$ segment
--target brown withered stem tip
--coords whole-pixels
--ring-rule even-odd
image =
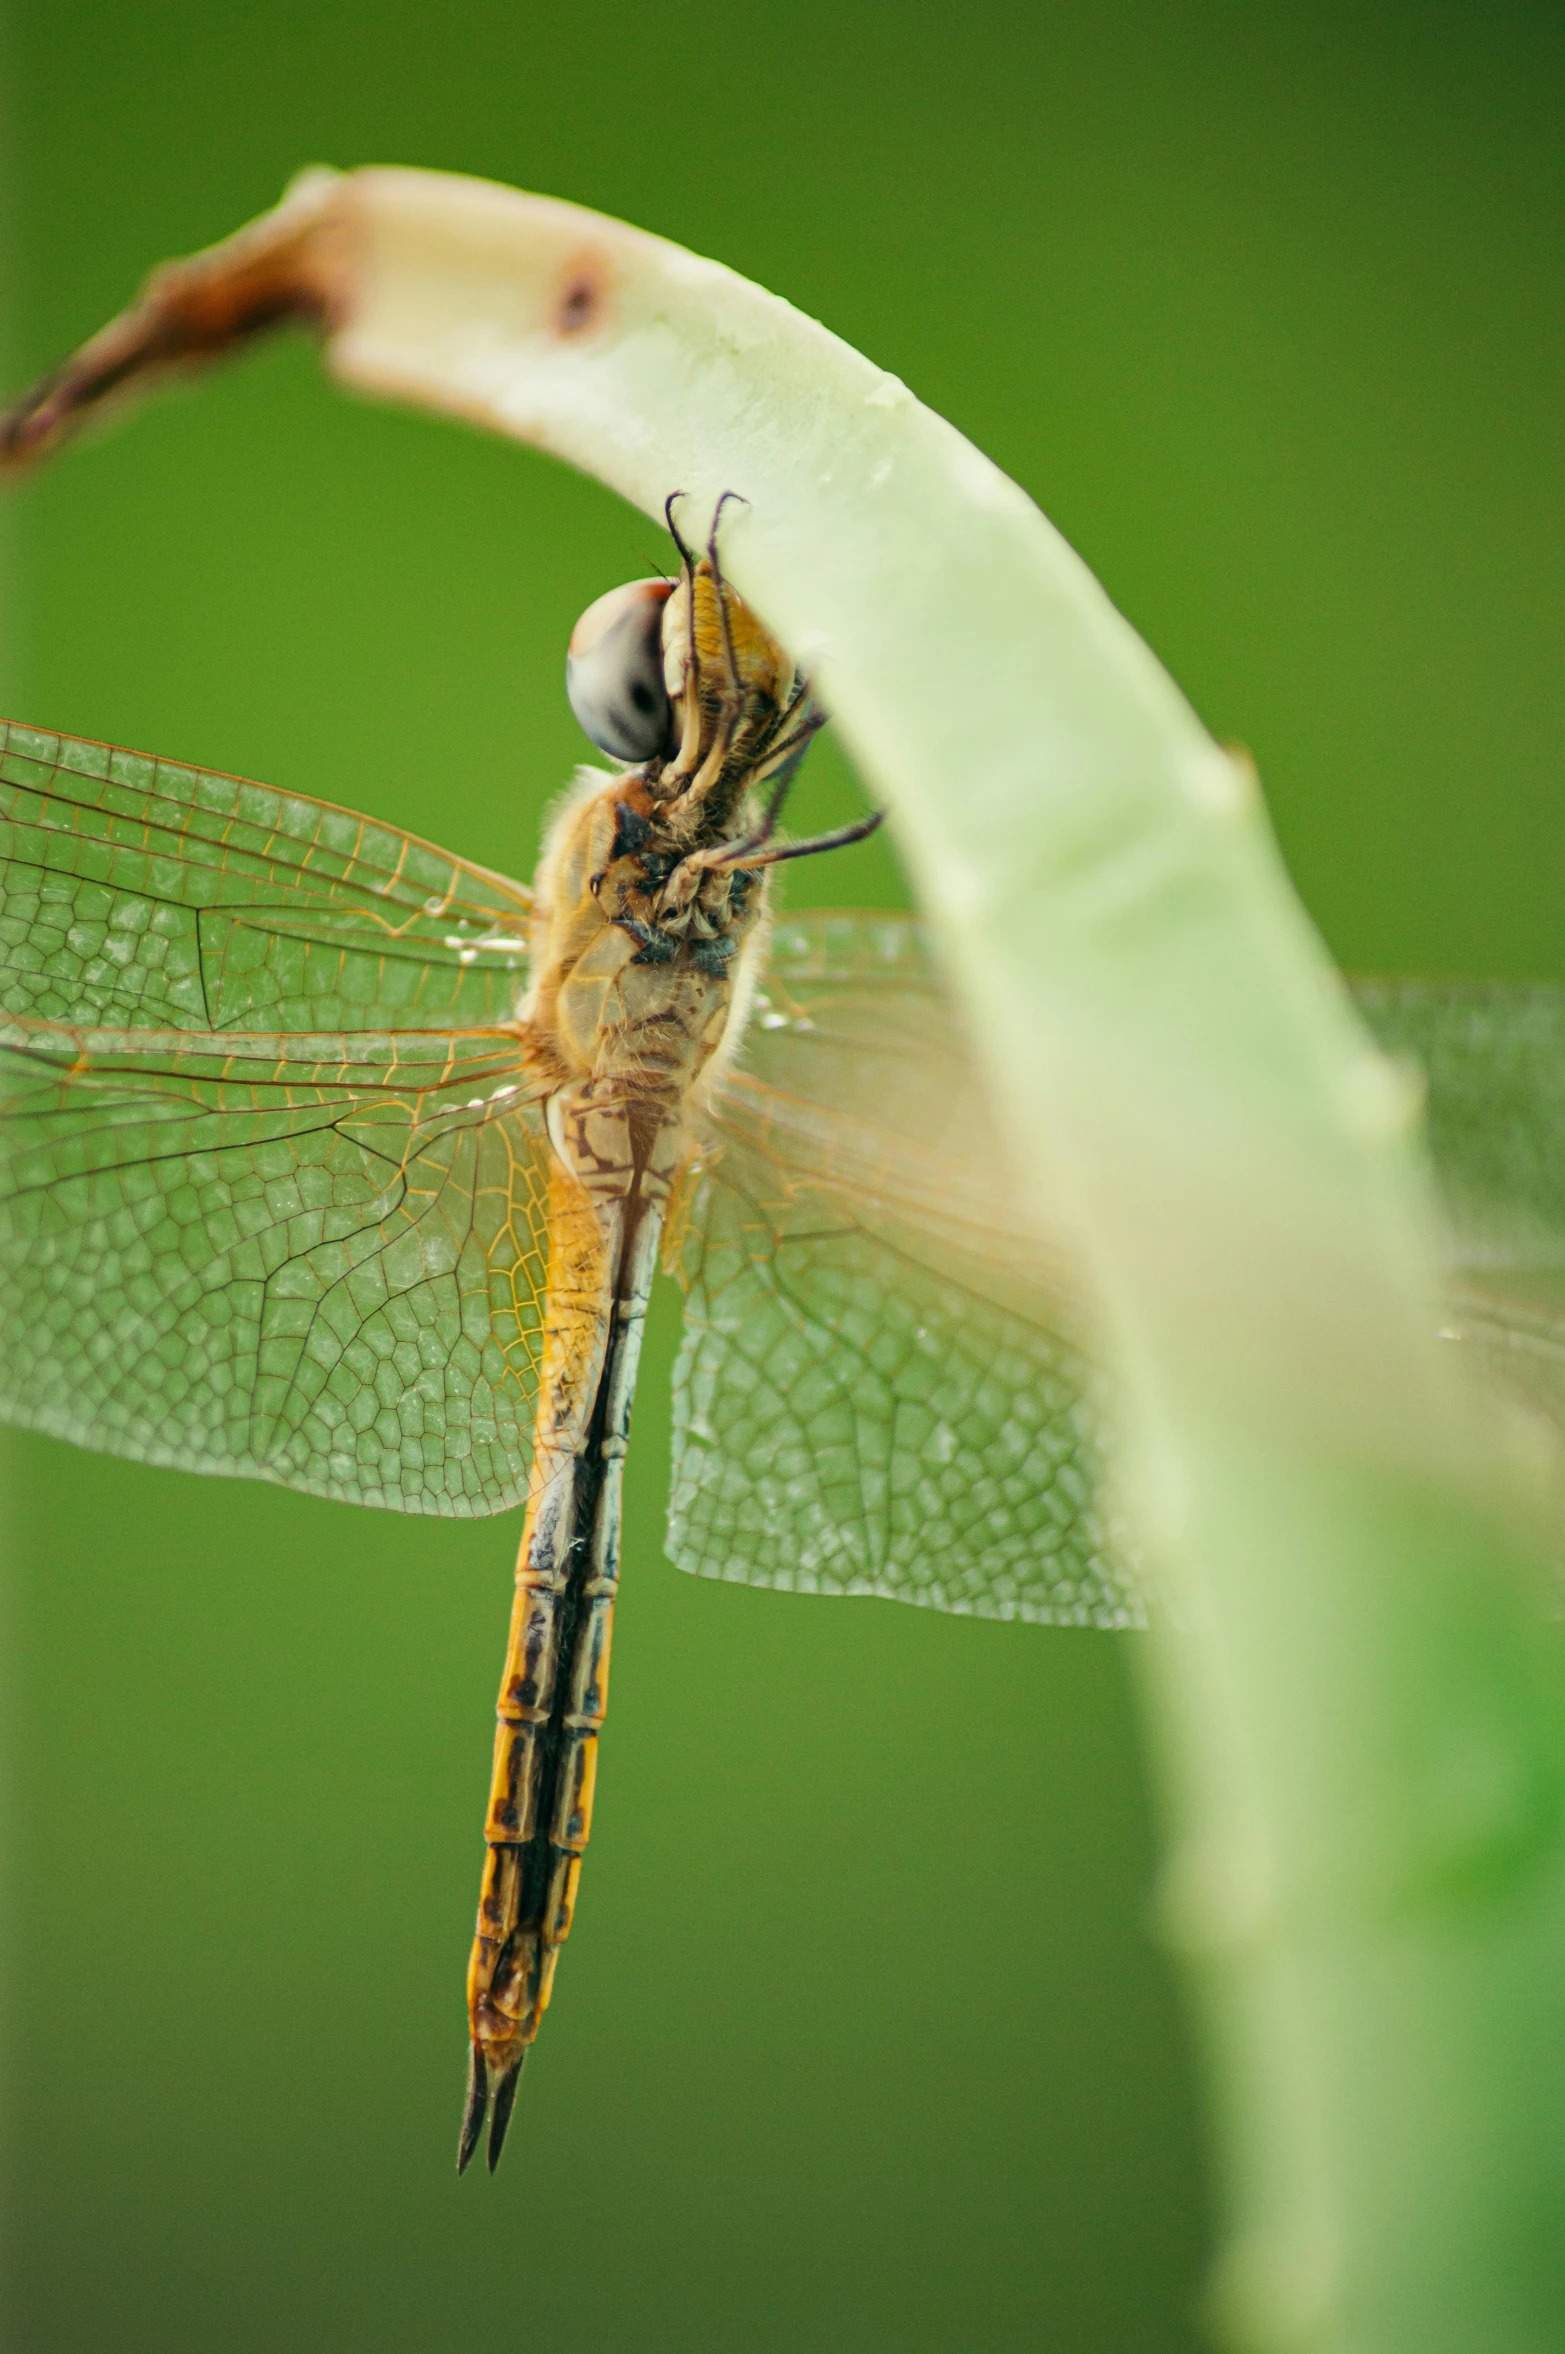
[[[332,202],[334,177],[323,174],[303,185],[275,211],[214,248],[155,270],[135,303],[8,407],[0,418],[0,472],[17,473],[51,453],[79,427],[167,377],[218,362],[274,328],[295,323],[323,332],[337,322],[343,274],[339,266],[341,231]]]

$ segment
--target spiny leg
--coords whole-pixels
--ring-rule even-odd
[[[748,504],[741,495],[730,490],[721,494],[714,508],[707,546],[707,555],[714,587],[726,658],[730,700],[736,700],[740,693],[740,672],[733,634],[727,585],[722,573],[717,545],[720,522],[724,507],[731,501]]]
[[[681,558],[686,594],[686,662],[685,724],[672,766],[676,776],[684,777],[699,753],[702,722],[700,687],[701,671],[695,621],[697,561],[693,552],[684,540],[674,520],[674,508],[687,494],[677,490],[666,499],[664,509],[667,527]]]
[[[791,733],[775,744],[759,768],[755,782],[763,782],[774,775],[773,789],[766,802],[760,827],[742,842],[730,845],[720,861],[724,867],[744,865],[773,838],[784,806],[810,741],[829,722],[826,712],[808,710]],[[805,686],[788,708],[791,712],[809,691]]]
[[[738,500],[742,495],[728,490],[720,496],[714,509],[707,547],[707,560],[723,653],[725,676],[720,702],[721,718],[700,769],[691,780],[683,797],[687,813],[695,813],[722,781],[736,741],[747,720],[746,700],[734,636],[729,590],[723,575],[717,551],[718,528],[724,507],[731,500]],[[695,642],[695,575],[691,575],[690,628],[692,650]]]
[[[786,843],[761,850],[757,855],[744,857],[746,868],[755,868],[816,854],[854,843],[874,833],[883,822],[886,814],[885,810],[874,810],[861,820],[799,843]]]
[[[693,575],[696,561],[692,551],[684,540],[674,520],[674,509],[687,495],[683,490],[669,494],[664,503],[664,510],[666,526],[675,544],[687,575]]]
[[[848,844],[873,832],[884,814],[878,812],[855,828],[845,828],[756,860],[752,855],[770,843],[807,744],[827,721],[826,713],[806,708],[800,717],[800,705],[808,703],[809,683],[801,678],[778,717],[771,741],[757,765],[753,783],[761,783],[777,772],[759,830],[742,843],[732,845],[720,862],[723,867],[772,863]],[[721,494],[714,509],[707,547],[707,558],[713,581],[726,658],[730,703],[736,718],[721,751],[725,760],[738,723],[739,670],[727,588],[717,548],[722,511],[730,501],[748,504],[741,494],[730,490]]]
[[[703,731],[708,717],[702,706],[703,670],[699,655],[697,628],[698,578],[701,568],[674,524],[672,509],[682,494],[674,493],[665,504],[665,516],[684,563],[687,592],[687,691],[685,727],[673,765],[675,775],[683,781],[680,797],[685,826],[695,824],[710,794],[723,783],[734,746],[749,717],[734,633],[729,591],[717,556],[717,530],[725,504],[742,494],[724,492],[717,502],[709,534],[706,561],[718,626],[724,675],[716,700],[717,720],[710,744],[701,752]]]

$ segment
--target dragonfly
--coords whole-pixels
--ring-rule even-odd
[[[580,618],[566,657],[570,702],[611,769],[585,771],[554,821],[531,890],[371,816],[245,780],[21,725],[0,725],[0,1417],[81,1445],[195,1472],[247,1476],[362,1505],[449,1518],[523,1510],[468,1980],[469,2075],[457,2160],[497,2162],[572,1920],[593,1811],[620,1563],[621,1496],[641,1337],[659,1264],[684,1287],[666,1550],[684,1570],[776,1589],[883,1597],[1034,1624],[1138,1627],[1156,1600],[1111,1498],[1116,1403],[1072,1246],[1024,1210],[961,1017],[918,919],[852,911],[776,917],[768,903],[777,866],[860,838],[878,819],[793,841],[780,828],[821,711],[802,672],[722,573],[718,510],[699,552],[684,541],[669,502],[679,572],[611,591]],[[1448,1269],[1447,1334],[1491,1385],[1552,1432],[1565,1418],[1565,992],[1494,984],[1371,982],[1356,988],[1370,1030],[1424,1072]]]
[[[615,768],[585,771],[554,822],[531,890],[373,819],[235,778],[12,724],[0,751],[0,1414],[58,1437],[152,1463],[260,1478],[336,1499],[441,1516],[525,1509],[484,1833],[486,1857],[468,1984],[471,2061],[459,2156],[465,2168],[487,2123],[492,2168],[571,1922],[592,1813],[620,1559],[621,1490],[641,1335],[659,1259],[686,1287],[669,1546],[686,1569],[794,1589],[900,1595],[950,1609],[1101,1625],[1140,1616],[1094,1500],[1094,1379],[1074,1330],[1073,1286],[1014,1210],[972,1062],[917,925],[859,913],[768,922],[773,869],[864,836],[878,815],[815,838],[784,839],[778,821],[821,713],[794,662],[722,576],[715,522],[700,555],[679,539],[679,571],[599,598],[572,633],[566,679],[576,713]]]

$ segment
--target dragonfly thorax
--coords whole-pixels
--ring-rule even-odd
[[[576,626],[566,676],[576,714],[605,750],[655,745],[641,764],[612,777],[587,772],[556,818],[536,880],[533,988],[522,1014],[561,1081],[549,1125],[557,1150],[594,1193],[622,1195],[648,1163],[646,1142],[632,1151],[631,1130],[676,1149],[695,1095],[739,1037],[763,930],[769,843],[787,786],[819,721],[792,658],[724,580],[713,543],[699,561],[687,551],[678,583],[637,582],[596,601]],[[756,788],[772,787],[763,808]]]
[[[634,1114],[679,1131],[716,1058],[736,1042],[764,917],[766,876],[712,856],[737,840],[682,849],[649,779],[633,774],[617,777],[587,776],[558,817],[539,872],[534,924],[535,984],[524,1013],[536,1040],[560,1072],[561,1094],[592,1109],[600,1130],[584,1158],[565,1152],[590,1189],[615,1191],[630,1180],[623,1151],[606,1149],[602,1117],[620,1116],[627,1133]],[[562,1114],[550,1124],[558,1146],[571,1124]]]

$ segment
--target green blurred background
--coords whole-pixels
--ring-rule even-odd
[[[8,1445],[8,2332],[27,2354],[500,2347],[1165,2354],[1190,2347],[1211,2208],[1194,2060],[1152,1925],[1155,1839],[1134,1711],[1135,1643],[694,1584],[660,1558],[674,1302],[665,1301],[640,1405],[613,1711],[579,1922],[500,2177],[454,2181],[465,1960],[515,1525],[417,1523],[111,1463],[38,1441]],[[1559,11],[1505,6],[930,5],[460,7],[19,0],[8,23],[9,378],[18,384],[116,310],[149,264],[238,226],[304,161],[405,161],[483,173],[596,204],[720,257],[821,316],[954,419],[1040,498],[1221,734],[1253,747],[1297,883],[1336,954],[1356,967],[1560,974],[1561,108],[1565,42]],[[253,775],[376,811],[513,872],[531,868],[542,807],[583,753],[559,689],[564,636],[592,595],[661,561],[653,528],[540,458],[339,399],[296,345],[134,418],[10,506],[14,715]],[[793,900],[895,901],[895,857],[878,843],[791,876]],[[824,747],[802,808],[830,823],[853,806],[852,779]]]

